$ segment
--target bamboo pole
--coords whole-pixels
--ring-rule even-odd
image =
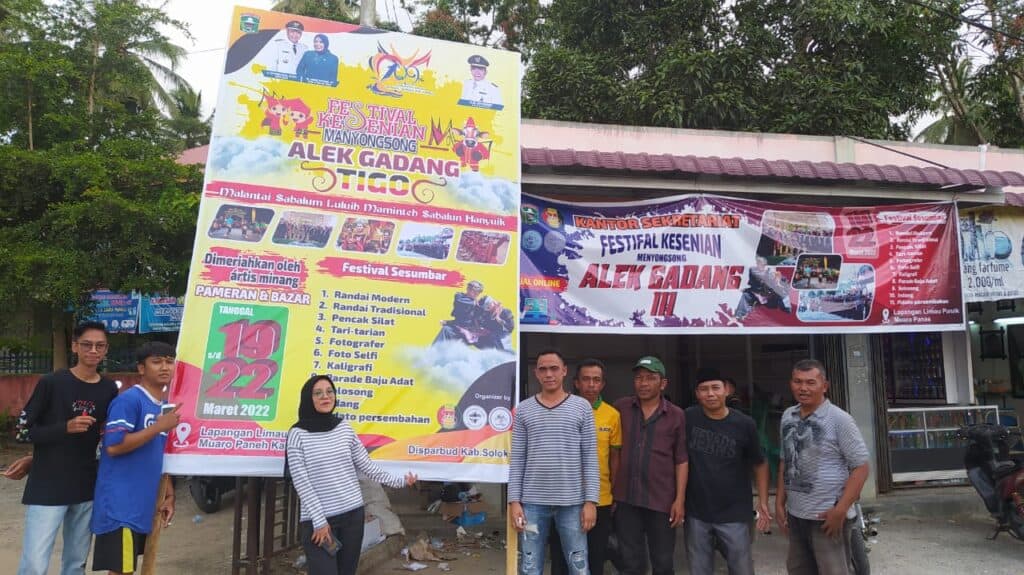
[[[517,575],[518,546],[518,535],[512,524],[512,520],[511,515],[506,507],[505,516],[506,514],[506,575]]]
[[[161,479],[157,497],[156,510],[152,525],[151,533],[147,536],[140,575],[156,575],[156,567],[155,563],[159,545],[160,536],[164,526],[164,522],[159,510],[171,480],[170,475],[164,474]]]

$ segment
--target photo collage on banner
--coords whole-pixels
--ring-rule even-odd
[[[517,298],[520,171],[519,116],[520,54],[272,12],[235,8],[212,135],[183,322],[178,371],[169,401],[182,404],[182,421],[169,440],[168,470],[176,474],[280,476],[286,432],[296,419],[300,387],[311,374],[328,374],[336,384],[338,412],[351,424],[376,461],[392,472],[416,471],[422,479],[506,481],[512,405],[517,395]]]
[[[834,208],[771,203],[706,195],[691,195],[622,204],[569,204],[524,194],[521,212],[521,321],[524,331],[609,333],[753,333],[909,331],[963,330],[963,317],[955,206],[952,202],[878,207]]]

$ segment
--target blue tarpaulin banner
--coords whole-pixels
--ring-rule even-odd
[[[176,332],[180,330],[183,308],[183,298],[154,296],[142,297],[139,320],[139,333],[164,332]]]

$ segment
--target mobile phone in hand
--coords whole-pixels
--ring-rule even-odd
[[[166,403],[161,406],[161,415],[164,415],[171,412],[175,409],[176,405],[177,404],[168,403]]]
[[[335,556],[341,547],[341,543],[335,535],[331,529],[330,536],[320,545],[331,557]]]

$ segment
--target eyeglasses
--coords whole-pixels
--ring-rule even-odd
[[[331,396],[335,396],[335,390],[332,389],[328,390],[317,390],[312,393],[313,398],[317,399]]]
[[[102,352],[108,349],[108,343],[103,342],[79,341],[76,342],[80,349],[87,351],[95,350],[98,352]]]

